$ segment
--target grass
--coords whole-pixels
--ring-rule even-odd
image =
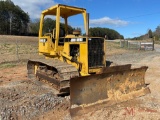
[[[106,48],[120,48],[120,43],[118,42],[108,42],[107,40],[106,44]]]
[[[127,49],[126,45],[122,48],[122,47],[120,47],[120,42],[106,42],[106,49]],[[126,43],[125,43],[126,44]]]
[[[160,44],[160,40],[156,40],[155,43],[156,44]]]
[[[125,47],[120,47],[120,42],[114,42],[106,41],[106,56],[114,55],[117,54],[121,54],[126,52],[130,52],[130,50],[128,50],[128,48],[124,46]]]
[[[17,64],[12,62],[5,62],[0,64],[0,69],[9,68],[11,68],[17,66]]]
[[[14,66],[21,65],[23,63],[27,63],[25,62],[29,59],[35,58],[33,59],[40,58],[43,56],[39,56],[38,51],[38,38],[36,37],[19,36],[2,35],[0,35],[0,69],[9,68],[16,67]]]
[[[25,65],[26,67],[27,63],[28,60],[24,59],[25,60],[15,61],[9,61],[1,62],[0,65],[0,70],[3,69],[8,68],[12,68],[17,66],[21,66]]]

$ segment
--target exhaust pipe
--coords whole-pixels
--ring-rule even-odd
[[[86,13],[86,36],[89,36],[89,13]]]

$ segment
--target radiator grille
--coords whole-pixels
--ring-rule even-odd
[[[88,43],[89,43],[88,46],[88,60],[90,61],[88,61],[90,69],[92,67],[104,66],[103,62],[104,56],[104,39],[100,38],[93,38],[89,40]]]

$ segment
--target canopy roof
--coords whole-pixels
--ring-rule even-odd
[[[86,10],[87,9],[81,8],[70,6],[59,4],[57,5],[49,8],[49,9],[42,11],[42,14],[47,15],[56,15],[57,11],[57,8],[60,8],[60,16],[63,18],[71,16],[78,14],[84,13]]]

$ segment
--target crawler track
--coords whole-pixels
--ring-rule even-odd
[[[70,79],[79,76],[79,73],[75,67],[59,60],[51,59],[31,59],[33,60],[28,60],[27,68],[28,70],[28,76],[31,80],[32,79],[38,78],[40,80],[47,81],[47,83],[49,83],[57,90],[56,94],[59,95],[64,95],[69,94],[70,84]]]

